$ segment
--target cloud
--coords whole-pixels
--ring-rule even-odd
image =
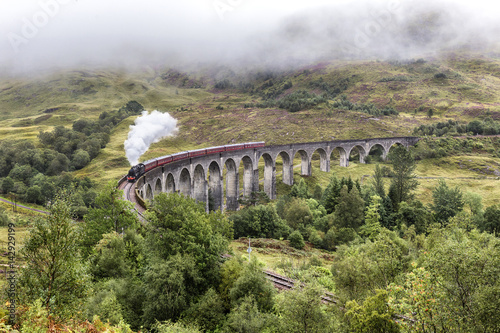
[[[145,0],[27,0],[19,1],[5,0],[0,3],[0,67],[23,71],[65,66],[112,66],[133,67],[147,65],[178,65],[205,62],[216,62],[236,66],[242,64],[279,66],[331,58],[378,58],[398,54],[405,56],[478,41],[485,43],[498,42],[498,5],[494,2],[482,0],[471,2],[442,1],[372,0],[335,1],[313,0],[266,1],[262,0],[195,0],[187,1]]]

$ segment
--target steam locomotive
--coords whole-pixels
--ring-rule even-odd
[[[127,178],[128,182],[134,182],[147,172],[157,167],[170,163],[185,159],[219,153],[240,150],[264,147],[265,143],[263,142],[251,142],[247,143],[228,145],[208,148],[177,153],[175,154],[164,156],[149,160],[143,163],[139,163],[131,168],[128,173]]]

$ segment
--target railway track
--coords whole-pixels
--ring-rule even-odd
[[[280,290],[291,290],[297,283],[296,281],[287,277],[280,275],[268,270],[264,271],[267,279],[273,283],[274,287]],[[321,301],[326,304],[337,304],[336,296],[331,293],[327,292],[321,296]],[[302,282],[300,286],[305,286]]]
[[[144,221],[144,218],[143,214],[145,210],[137,201],[135,193],[135,188],[134,183],[131,183],[125,180],[126,181],[120,181],[119,184],[118,189],[123,190],[123,194],[124,200],[128,201],[133,203],[134,207],[138,214],[140,219]]]

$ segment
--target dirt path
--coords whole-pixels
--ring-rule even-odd
[[[0,197],[0,202],[3,202],[11,205],[14,206],[28,210],[45,214],[49,215],[50,213],[45,211],[34,208],[29,207],[19,204],[15,203],[5,199],[1,198]]]

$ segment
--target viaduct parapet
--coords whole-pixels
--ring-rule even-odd
[[[392,137],[367,139],[287,144],[225,152],[186,159],[161,166],[148,172],[136,182],[136,190],[143,199],[150,200],[159,192],[176,193],[181,193],[198,201],[204,202],[208,211],[209,191],[213,199],[214,206],[219,209],[235,210],[239,208],[238,199],[242,196],[248,196],[255,191],[259,191],[259,161],[263,160],[264,168],[264,177],[263,184],[264,192],[272,199],[276,199],[276,163],[281,157],[283,170],[282,179],[284,184],[293,185],[293,160],[298,152],[301,160],[301,175],[312,176],[311,163],[313,154],[317,152],[320,157],[320,171],[329,172],[333,151],[338,151],[339,157],[338,162],[340,166],[348,167],[351,151],[356,148],[359,154],[359,163],[365,163],[365,158],[373,148],[380,147],[385,160],[391,147],[396,144],[408,147],[416,144],[420,138],[414,137]],[[223,187],[225,182],[225,192]]]

